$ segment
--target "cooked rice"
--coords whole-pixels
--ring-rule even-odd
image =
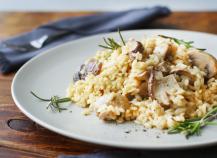
[[[72,100],[74,102],[84,108],[85,108],[85,114],[89,114],[90,112],[95,112],[100,119],[105,120],[112,120],[120,123],[126,121],[133,121],[148,128],[154,128],[166,129],[173,126],[179,122],[181,122],[191,118],[200,117],[206,114],[213,106],[217,105],[217,75],[216,75],[209,79],[205,79],[206,73],[196,66],[193,66],[189,59],[188,54],[189,51],[199,51],[195,48],[187,48],[183,45],[179,45],[170,39],[163,38],[158,36],[148,37],[140,41],[144,48],[144,53],[147,57],[144,59],[138,51],[135,55],[135,59],[132,59],[129,54],[130,51],[129,44],[134,39],[130,39],[126,45],[114,51],[108,49],[99,51],[97,53],[93,58],[102,63],[102,68],[99,74],[95,75],[90,73],[86,76],[85,80],[79,80],[71,84],[68,90],[68,95]],[[195,77],[193,84],[190,78],[183,75],[173,74],[178,84],[178,88],[173,87],[168,92],[168,97],[169,105],[165,105],[159,102],[159,100],[149,96],[141,96],[140,94],[142,83],[138,76],[157,67],[166,60],[161,53],[162,49],[168,46],[170,46],[173,58],[170,62],[169,68],[172,70],[179,69],[183,69]],[[156,80],[160,80],[165,77],[159,70],[155,75]]]

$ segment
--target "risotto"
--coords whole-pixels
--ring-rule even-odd
[[[84,114],[95,113],[101,120],[108,121],[115,121],[119,123],[127,121],[133,121],[148,128],[155,128],[166,129],[172,127],[178,123],[188,119],[202,117],[217,104],[217,62],[215,58],[201,49],[195,48],[188,42],[174,38],[161,35],[156,36],[146,37],[138,42],[136,39],[130,39],[122,44],[116,42],[110,39],[104,41],[110,46],[104,46],[105,49],[98,51],[95,56],[88,60],[81,66],[79,71],[74,74],[73,81],[68,89],[68,95],[72,101],[84,108]]]

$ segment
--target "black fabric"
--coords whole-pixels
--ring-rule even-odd
[[[216,156],[217,152],[216,147],[209,147],[205,148],[198,148],[192,149],[172,150],[148,150],[119,150],[101,151],[88,154],[80,155],[61,155],[57,157],[60,158],[195,158],[216,158]]]
[[[120,30],[139,29],[145,28],[150,22],[158,18],[166,16],[170,14],[169,8],[157,6],[152,8],[143,8],[117,12],[110,12],[94,15],[85,16],[70,18],[65,19],[44,25],[37,28],[32,31],[4,41],[0,42],[0,66],[1,72],[5,74],[17,70],[21,66],[27,61],[38,54],[49,48],[68,41],[95,34],[107,32],[117,31],[118,27]]]

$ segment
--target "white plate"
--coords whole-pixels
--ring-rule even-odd
[[[86,59],[91,56],[99,49],[98,44],[102,44],[102,37],[113,37],[118,40],[119,40],[117,33],[111,33],[109,34],[102,34],[85,38],[78,40],[69,42],[49,50],[39,55],[28,62],[19,70],[13,80],[12,87],[12,95],[15,102],[19,109],[32,120],[44,127],[65,136],[93,143],[119,147],[148,149],[161,149],[165,148],[169,149],[174,148],[184,148],[196,146],[207,145],[217,143],[217,136],[216,138],[217,127],[208,127],[204,129],[201,136],[194,136],[187,140],[184,136],[179,134],[175,135],[169,135],[158,130],[154,129],[143,131],[144,127],[131,123],[118,124],[112,123],[107,123],[100,121],[95,115],[87,116],[81,115],[82,109],[74,105],[68,105],[69,110],[59,113],[54,113],[46,109],[47,104],[38,100],[31,95],[30,94],[31,89],[44,98],[57,94],[61,96],[65,96],[67,87],[71,81],[73,74]],[[217,57],[217,48],[216,46],[217,36],[205,33],[173,30],[136,30],[134,31],[126,31],[122,32],[124,38],[135,37],[136,39],[140,39],[145,35],[163,34],[164,35],[173,36],[182,39],[195,41],[195,46],[199,48],[207,48],[207,51]],[[130,133],[126,133],[126,131],[131,131]]]

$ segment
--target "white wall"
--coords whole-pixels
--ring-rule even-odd
[[[0,11],[82,11],[86,10],[95,11],[114,11],[132,8],[139,7],[159,5],[164,5],[169,7],[173,10],[178,11],[217,11],[217,0],[0,0]]]

